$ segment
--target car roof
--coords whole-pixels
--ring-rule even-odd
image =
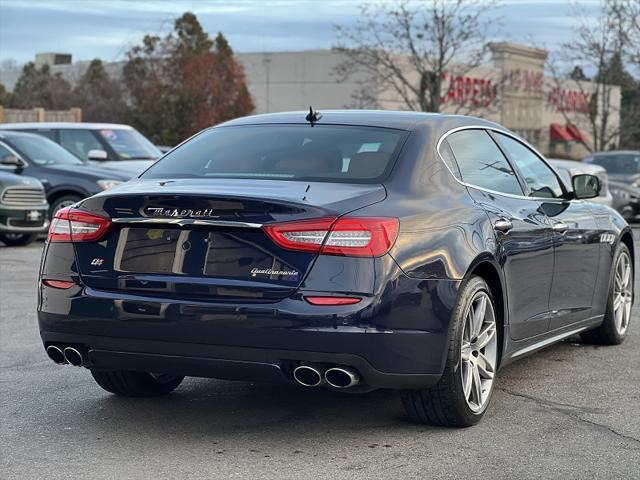
[[[590,157],[615,155],[624,154],[638,155],[640,154],[640,150],[613,150],[611,151],[597,152],[589,155]]]
[[[593,164],[572,160],[558,159],[549,158],[547,159],[553,167],[565,169],[575,173],[585,173],[592,174],[605,173],[606,171],[603,167]]]
[[[496,123],[470,116],[408,111],[374,110],[318,110],[322,115],[316,125],[354,125],[391,128],[406,130],[413,130],[422,125],[433,124],[444,124],[459,123],[459,126],[490,126],[504,128]],[[227,126],[261,124],[309,124],[305,117],[308,115],[309,111],[294,111],[292,112],[269,113],[238,118],[224,123],[218,126]]]
[[[16,131],[12,130],[6,130],[2,129],[4,130],[0,130],[0,139],[9,139],[13,137],[23,137],[36,138],[40,139],[44,138],[45,140],[52,141],[48,138],[38,134],[33,133]]]
[[[0,129],[71,129],[89,129],[93,130],[110,129],[124,129],[131,130],[134,128],[126,124],[104,123],[66,122],[27,122],[23,123],[10,123],[0,124]]]

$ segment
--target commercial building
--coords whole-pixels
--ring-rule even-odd
[[[579,158],[588,153],[582,142],[590,143],[590,106],[596,86],[593,82],[568,80],[560,81],[545,75],[546,51],[508,42],[490,44],[491,58],[487,65],[474,68],[454,67],[442,77],[441,110],[446,113],[460,113],[471,114],[499,122],[525,138],[546,154]],[[337,77],[336,69],[345,59],[344,54],[329,49],[294,52],[241,53],[236,55],[244,67],[250,92],[254,99],[257,113],[307,109],[312,104],[316,109],[361,108],[408,109],[396,93],[377,85],[371,85],[376,81],[361,73],[345,79]],[[88,62],[71,63],[70,55],[57,53],[37,54],[37,64],[49,64],[54,73],[60,73],[73,83],[79,78],[87,67]],[[619,124],[620,88],[614,85],[607,89],[610,99],[610,111],[606,112],[610,131],[616,130]],[[19,69],[4,65],[0,70],[0,81],[8,90],[12,89],[20,74]],[[105,66],[111,75],[119,76],[124,62],[113,62]],[[358,98],[363,86],[376,94],[365,104]],[[610,147],[616,147],[617,138],[613,137]]]

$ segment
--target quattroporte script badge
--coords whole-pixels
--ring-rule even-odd
[[[265,275],[274,276],[272,275],[281,276],[288,276],[297,277],[299,274],[299,272],[295,271],[278,270],[253,268],[251,272],[252,277],[256,277],[258,275]]]

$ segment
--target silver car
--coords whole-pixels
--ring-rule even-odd
[[[566,185],[571,185],[571,177],[578,174],[588,174],[597,176],[600,182],[601,188],[599,196],[589,200],[590,201],[602,204],[611,207],[613,203],[611,192],[609,190],[607,171],[602,167],[597,165],[584,163],[579,161],[555,159],[548,159],[551,166],[554,167],[561,176]]]

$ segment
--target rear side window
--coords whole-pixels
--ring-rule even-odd
[[[47,138],[56,142],[55,133],[53,130],[46,129],[15,129],[15,131],[30,133],[38,134]]]
[[[90,130],[69,129],[67,130],[60,130],[60,143],[77,157],[83,160],[88,160],[88,155],[91,150],[104,150],[103,146]]]
[[[171,152],[155,164],[144,174],[143,178],[251,178],[345,182],[377,182],[387,175],[397,156],[407,132],[390,129],[370,127],[315,125],[250,125],[252,126],[221,127],[205,132]]]
[[[471,185],[503,193],[518,195],[523,195],[523,191],[518,181],[515,173],[502,153],[487,132],[483,130],[462,130],[448,136],[447,140],[458,164],[464,182]]]

